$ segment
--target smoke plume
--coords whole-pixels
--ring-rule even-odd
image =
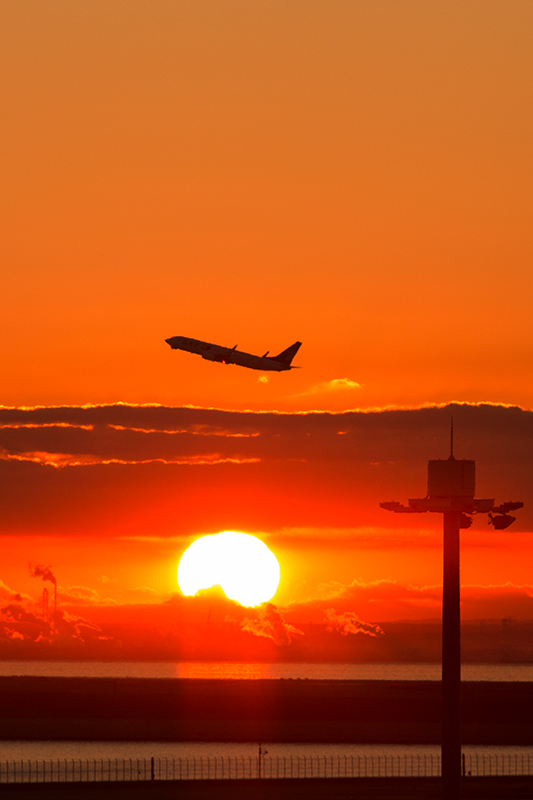
[[[1,613],[6,615],[8,620],[18,622],[31,622],[40,625],[42,624],[42,620],[38,618],[35,614],[28,612],[20,603],[10,603],[10,604],[0,609]]]
[[[52,571],[50,566],[45,566],[38,564],[34,565],[30,563],[29,566],[30,575],[33,577],[41,577],[43,581],[47,581],[51,582],[55,586],[57,586],[57,581]]]
[[[3,629],[3,634],[5,638],[13,640],[24,640],[24,635],[16,630],[5,627]]]
[[[343,635],[363,633],[374,637],[384,633],[378,624],[362,622],[354,612],[346,612],[338,615],[332,607],[324,612],[328,620],[327,631],[336,631]]]
[[[92,638],[109,638],[107,637],[96,636],[103,631],[98,625],[90,622],[84,618],[73,614],[67,611],[61,610],[56,613],[56,626],[59,637],[65,639],[76,639],[81,641],[85,641]]]
[[[270,603],[263,603],[259,609],[259,619],[253,620],[246,618],[241,622],[241,629],[256,635],[272,639],[276,645],[284,646],[289,645],[294,637],[298,635],[303,635],[303,632],[286,622],[274,604]]]

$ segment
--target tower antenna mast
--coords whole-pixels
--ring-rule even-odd
[[[453,448],[454,444],[454,431],[453,420],[453,416],[451,417],[450,436],[450,456],[449,458],[453,460],[454,458]]]

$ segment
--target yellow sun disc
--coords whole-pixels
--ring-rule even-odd
[[[194,595],[200,590],[220,585],[227,597],[245,606],[254,606],[271,599],[277,590],[280,579],[280,568],[275,556],[262,541],[251,535],[233,531],[225,531],[218,534],[204,536],[194,541],[182,556],[178,568],[177,577],[179,586],[184,595]]]

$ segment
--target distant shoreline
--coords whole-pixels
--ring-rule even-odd
[[[366,665],[409,664],[441,664],[442,634],[440,620],[390,621],[371,620],[384,630],[384,636],[346,636],[328,631],[325,624],[291,621],[304,635],[292,640],[290,645],[275,645],[272,639],[245,634],[237,624],[192,624],[183,629],[177,639],[168,633],[174,623],[169,619],[158,621],[155,607],[143,609],[143,614],[150,612],[149,639],[132,627],[108,621],[97,615],[90,619],[101,628],[104,638],[84,642],[76,640],[33,641],[36,629],[20,627],[31,623],[20,623],[19,628],[25,639],[0,639],[0,660],[73,662],[82,660],[115,663],[126,661],[142,663],[159,662],[199,662],[210,663],[233,661],[242,663],[285,664],[301,663]],[[533,620],[502,619],[463,620],[461,626],[461,646],[463,663],[472,665],[533,664]],[[209,604],[204,608],[206,620],[209,613]]]
[[[218,679],[255,680],[259,679],[318,680],[394,680],[441,681],[441,668],[439,663],[384,663],[294,662],[186,661],[56,661],[17,661],[0,661],[0,677],[37,677],[117,679]],[[462,663],[462,677],[464,681],[533,682],[533,664],[482,664]]]

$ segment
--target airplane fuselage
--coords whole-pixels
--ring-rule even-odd
[[[292,369],[290,361],[278,361],[276,357],[258,356],[233,349],[182,336],[175,336],[165,340],[172,349],[178,349],[199,355],[206,360],[227,364],[232,364],[262,371],[284,371]]]

